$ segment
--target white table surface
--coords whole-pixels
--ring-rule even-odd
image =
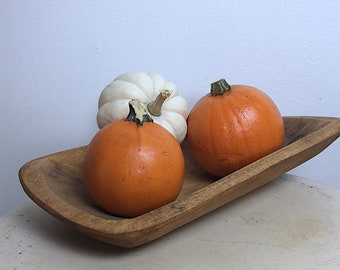
[[[213,212],[159,239],[138,248],[126,249],[108,245],[86,236],[51,216],[32,202],[0,218],[0,270],[61,269],[146,269],[150,270],[155,269],[262,269],[316,269],[340,269],[340,190],[330,188],[313,181],[288,174],[285,174],[272,182],[249,194],[224,206]]]

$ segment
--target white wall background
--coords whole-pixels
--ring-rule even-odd
[[[255,86],[265,91],[277,104],[283,115],[315,115],[340,117],[340,1],[335,0],[321,1],[270,1],[264,0],[158,1],[154,0],[134,1],[87,1],[75,0],[41,1],[0,0],[0,61],[1,65],[0,80],[1,93],[0,106],[1,127],[0,186],[0,215],[29,200],[19,184],[17,172],[26,161],[51,153],[87,144],[97,130],[96,122],[97,102],[101,90],[119,74],[129,71],[158,72],[178,86],[181,95],[187,98],[190,107],[204,94],[209,91],[210,82],[224,77],[232,84],[241,83]],[[340,188],[339,156],[340,144],[338,140],[319,155],[291,172]]]

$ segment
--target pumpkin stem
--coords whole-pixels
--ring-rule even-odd
[[[129,113],[126,119],[128,121],[132,121],[136,122],[137,125],[142,126],[144,122],[153,122],[153,120],[147,112],[140,101],[137,99],[133,99],[129,101]]]
[[[215,82],[211,83],[211,89],[210,94],[213,96],[222,95],[226,92],[230,91],[231,90],[231,86],[227,83],[225,79],[221,79]]]
[[[150,102],[147,106],[147,108],[151,115],[158,116],[162,115],[161,114],[161,109],[164,102],[171,94],[172,93],[168,90],[161,90],[159,94],[154,101]]]

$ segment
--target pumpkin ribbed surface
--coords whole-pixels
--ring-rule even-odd
[[[280,113],[277,107],[271,99],[263,92],[253,87],[241,85],[232,85],[230,89],[224,93],[216,95],[208,94],[200,99],[195,105],[188,117],[188,128],[187,139],[190,150],[198,164],[211,174],[222,177],[235,171],[268,154],[282,147],[284,136],[284,124]]]
[[[184,176],[184,159],[181,147],[175,137],[158,124],[151,122],[145,122],[138,124],[134,121],[118,120],[105,126],[94,136],[89,145],[84,158],[83,171],[84,184],[89,193],[96,203],[108,212],[119,216],[130,217],[137,216],[157,208],[175,200],[182,187]]]

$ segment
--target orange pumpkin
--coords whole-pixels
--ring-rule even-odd
[[[87,149],[84,160],[83,169],[83,176],[86,189],[98,205],[111,214],[126,217],[134,217],[155,209],[175,200],[182,187],[184,176],[184,159],[181,147],[174,136],[161,126],[153,122],[138,100],[134,100],[129,103],[130,112],[127,118],[109,124],[103,128],[94,136]]]
[[[187,140],[189,148],[194,158],[198,164],[211,174],[221,177],[225,176],[282,147],[284,138],[284,126],[282,117],[277,107],[271,99],[263,92],[251,86],[239,85],[230,85],[223,79],[212,84],[210,93],[202,97],[195,105],[191,111],[188,118],[188,125]]]

